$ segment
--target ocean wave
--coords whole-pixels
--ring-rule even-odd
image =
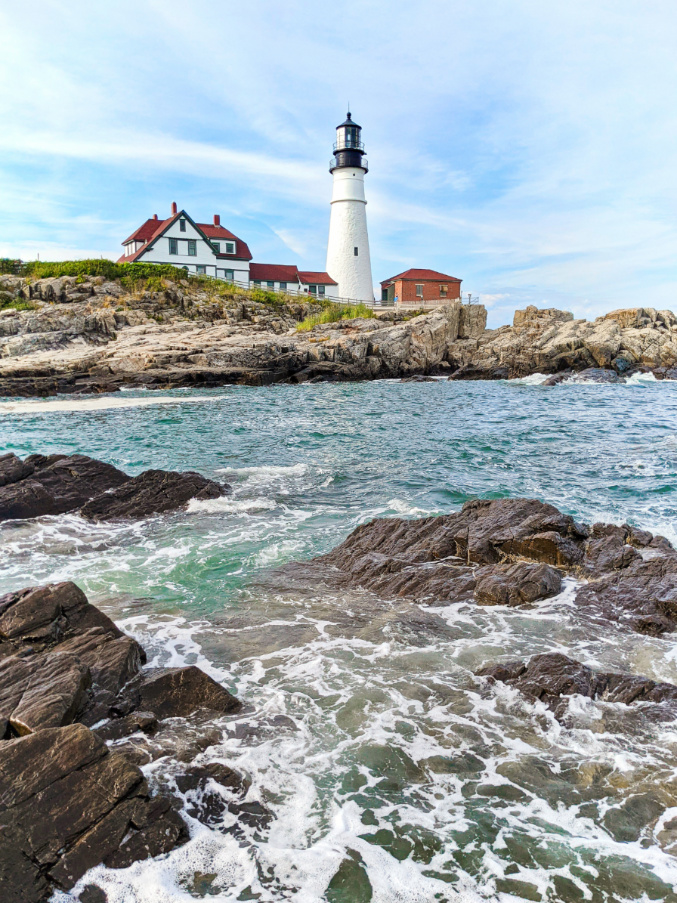
[[[116,396],[99,396],[85,399],[81,398],[58,399],[42,401],[0,402],[0,414],[34,414],[56,412],[96,411],[132,408],[149,406],[194,403],[207,403],[223,399],[226,396],[194,397],[196,396],[185,397],[154,395],[146,397],[122,397]]]
[[[277,503],[273,500],[266,497],[237,499],[227,496],[214,499],[202,500],[194,499],[190,500],[187,507],[187,513],[223,513],[240,514],[258,511],[272,510],[278,507]]]

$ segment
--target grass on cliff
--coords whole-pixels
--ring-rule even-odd
[[[297,327],[297,331],[309,331],[318,325],[327,324],[344,320],[359,318],[373,318],[374,314],[373,310],[365,304],[347,305],[343,305],[328,301],[328,305],[325,309],[318,313],[305,318]]]
[[[0,291],[0,311],[13,309],[19,311],[36,309],[37,305],[30,301],[19,298],[15,298],[8,293]]]

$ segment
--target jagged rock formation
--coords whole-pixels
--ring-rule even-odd
[[[516,312],[513,325],[487,331],[485,307],[455,302],[416,318],[386,312],[374,319],[343,321],[298,332],[300,320],[321,309],[315,304],[291,298],[276,303],[264,303],[241,292],[230,297],[184,282],[156,281],[165,287],[131,292],[100,277],[29,280],[15,276],[0,276],[0,301],[21,298],[36,306],[34,310],[0,309],[0,396],[52,395],[57,393],[114,391],[124,385],[150,388],[334,380],[355,380],[449,374],[452,379],[498,379],[522,377],[538,372],[553,375],[553,383],[584,371],[586,380],[610,381],[638,370],[651,370],[658,377],[677,378],[677,318],[670,312],[644,308],[614,311],[591,322],[574,319],[569,312],[531,307]]]
[[[677,378],[677,317],[670,311],[657,311],[651,308],[640,308],[614,311],[591,322],[574,319],[572,314],[553,309],[543,310],[531,306],[515,313],[513,325],[485,331],[478,339],[457,341],[450,349],[446,360],[455,368],[453,379],[498,379],[523,377],[537,372],[565,377],[580,371],[607,369],[617,374],[627,374],[639,369],[650,370],[658,377]]]
[[[178,509],[192,499],[212,499],[220,497],[230,491],[230,486],[212,481],[197,473],[150,470],[132,478],[111,465],[83,455],[30,455],[23,461],[13,454],[0,455],[0,520],[19,519],[77,511],[86,518],[97,521],[128,518],[140,518]]]
[[[406,321],[402,314],[388,319],[361,319],[318,326],[309,332],[297,332],[298,322],[318,307],[297,301],[271,306],[241,296],[228,302],[195,292],[189,286],[168,285],[162,292],[144,292],[141,297],[125,294],[116,283],[40,280],[29,285],[18,277],[0,277],[0,288],[10,285],[38,305],[34,311],[0,310],[0,395],[47,395],[59,392],[112,391],[126,385],[155,388],[239,383],[259,385],[283,381],[401,377],[433,371],[451,373],[445,358],[450,344],[460,337],[465,340],[481,335],[486,324],[486,311],[480,306],[463,307],[459,302]]]
[[[340,546],[311,564],[328,583],[367,589],[383,597],[406,597],[425,604],[448,604],[475,600],[479,604],[517,605],[536,602],[558,593],[565,573],[587,581],[577,589],[575,602],[595,618],[618,623],[645,634],[657,635],[677,629],[677,553],[665,538],[628,526],[579,524],[550,505],[532,499],[470,500],[458,513],[415,520],[378,519],[357,528]]]
[[[567,707],[567,700],[561,698],[577,695],[609,702],[629,705],[638,702],[656,704],[651,713],[657,719],[674,718],[677,714],[677,686],[626,673],[613,673],[596,671],[560,653],[546,653],[534,656],[527,662],[516,661],[486,666],[477,674],[514,686],[530,699],[544,701],[560,718]]]
[[[168,796],[153,796],[138,766],[160,754],[191,759],[216,739],[204,729],[186,745],[170,719],[197,717],[202,710],[231,715],[242,708],[238,699],[196,667],[142,670],[146,655],[134,638],[124,635],[72,582],[26,589],[0,597],[0,883],[3,902],[31,903],[46,899],[55,887],[69,890],[88,869],[102,862],[113,868],[124,868],[135,861],[166,852],[189,838],[186,826]],[[189,788],[205,788],[208,778],[246,793],[246,781],[223,765],[183,769],[182,782]],[[196,799],[193,816],[208,821],[220,799],[213,794],[212,802]]]

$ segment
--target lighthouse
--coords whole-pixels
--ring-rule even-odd
[[[334,158],[329,165],[333,178],[333,186],[326,269],[327,273],[338,283],[338,293],[341,298],[371,303],[374,297],[366,217],[366,202],[364,188],[364,177],[368,170],[367,160],[361,137],[361,127],[352,121],[351,113],[347,112],[347,120],[337,127],[334,148]]]

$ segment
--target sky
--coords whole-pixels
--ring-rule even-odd
[[[331,190],[328,168],[336,128],[350,106],[368,151],[367,212],[374,284],[410,267],[433,268],[463,280],[463,288],[488,306],[490,327],[511,322],[514,310],[529,304],[570,310],[590,319],[621,306],[677,307],[677,4],[674,0],[439,0],[286,1],[176,0],[34,0],[30,3],[0,0],[0,256],[57,260],[121,255],[121,242],[150,215],[168,216],[172,200],[200,223],[219,213],[223,224],[249,244],[256,262],[296,264],[303,269],[324,270]]]

